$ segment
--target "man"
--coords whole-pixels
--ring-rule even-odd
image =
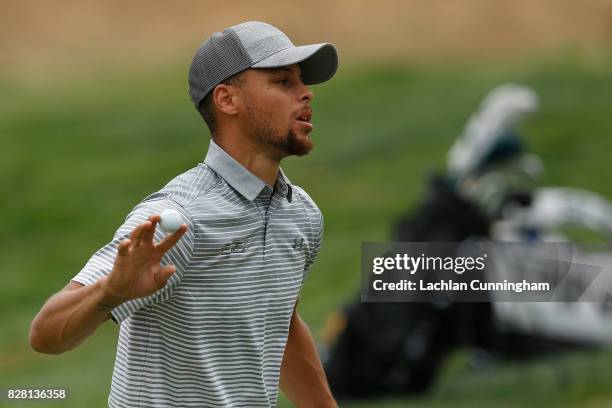
[[[300,188],[290,183],[278,165],[285,156],[307,154],[314,146],[310,138],[313,94],[306,85],[330,80],[337,68],[337,51],[330,43],[295,47],[280,30],[262,22],[246,22],[212,35],[196,52],[189,74],[189,95],[213,134],[205,161],[179,176],[135,207],[110,243],[99,250],[63,290],[49,299],[32,323],[30,339],[33,349],[45,353],[61,353],[77,346],[110,317],[120,324],[119,341],[108,406],[117,407],[143,407],[156,406],[269,407],[277,404],[278,385],[298,407],[335,407],[311,334],[295,310],[299,291],[319,251],[323,229],[321,213],[310,197]],[[175,208],[186,222],[175,233],[165,236],[156,227],[162,210]]]

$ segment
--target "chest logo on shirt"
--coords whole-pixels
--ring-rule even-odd
[[[304,244],[304,238],[294,238],[293,248],[295,249],[299,249],[303,248]]]
[[[247,240],[238,240],[224,245],[221,249],[221,254],[226,255],[228,255],[234,253],[242,253],[246,251],[248,242]]]

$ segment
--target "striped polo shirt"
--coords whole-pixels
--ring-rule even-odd
[[[88,286],[111,272],[119,243],[150,216],[172,207],[179,212],[189,230],[162,260],[162,264],[174,264],[177,269],[164,288],[149,296],[124,302],[110,313],[121,326],[108,404],[112,407],[275,407],[277,402],[280,367],[288,335],[290,319],[300,290],[320,248],[323,226],[321,212],[311,198],[299,187],[291,184],[281,170],[273,188],[251,173],[211,140],[204,162],[175,178],[159,191],[147,197],[133,209],[110,242],[95,253],[73,280]],[[156,243],[164,237],[158,226],[155,236]]]

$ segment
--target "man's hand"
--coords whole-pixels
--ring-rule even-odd
[[[160,215],[153,215],[145,222],[137,226],[132,232],[129,239],[123,240],[119,245],[113,269],[109,275],[101,279],[101,284],[104,290],[114,298],[116,305],[132,299],[145,297],[154,293],[165,285],[176,269],[173,265],[162,266],[160,262],[164,254],[175,245],[187,230],[187,224],[182,224],[178,230],[164,238],[159,244],[154,244],[153,239],[156,225],[161,219]]]
[[[75,348],[95,331],[99,325],[109,319],[111,311],[125,301],[150,295],[163,287],[175,270],[174,265],[161,266],[160,262],[164,254],[177,243],[187,230],[187,225],[183,224],[175,233],[166,236],[159,244],[154,244],[153,239],[156,225],[160,220],[160,215],[152,215],[148,220],[134,229],[129,238],[120,243],[113,268],[109,275],[88,286],[84,286],[73,281],[63,290],[52,296],[45,304],[32,323],[30,331],[30,343],[33,349],[42,353],[57,354]]]

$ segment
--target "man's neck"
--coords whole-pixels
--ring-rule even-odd
[[[267,149],[259,144],[248,141],[232,142],[231,138],[214,137],[215,143],[253,174],[261,179],[269,185],[273,187],[276,182],[279,170],[280,160],[272,155],[269,148]]]

